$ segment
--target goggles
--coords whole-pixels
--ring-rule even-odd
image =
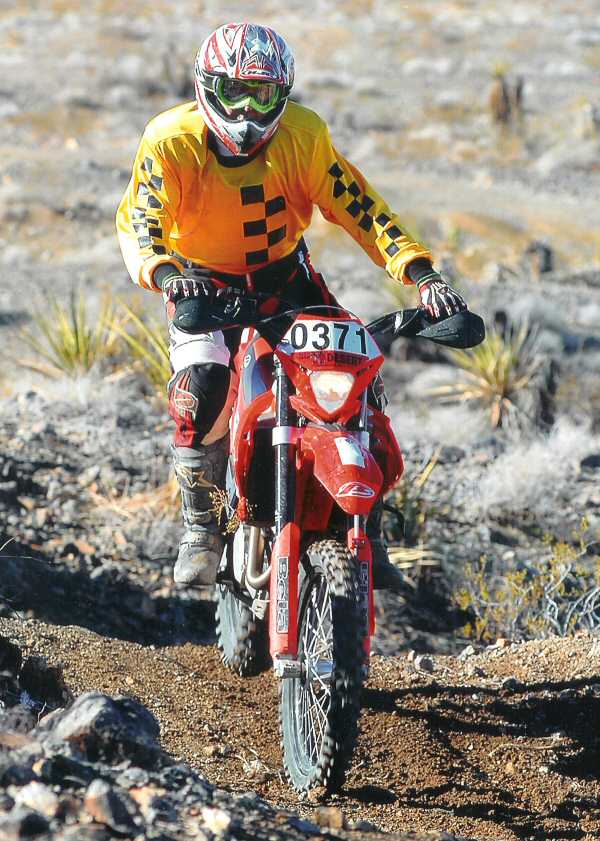
[[[276,83],[259,81],[255,82],[219,77],[215,86],[215,93],[222,104],[231,109],[239,109],[249,105],[259,113],[264,114],[273,109],[281,99],[282,87]]]

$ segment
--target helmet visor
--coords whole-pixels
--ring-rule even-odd
[[[265,114],[274,108],[281,99],[282,91],[282,86],[272,82],[251,82],[223,77],[219,77],[215,86],[215,92],[222,105],[229,109],[239,109],[249,105],[261,114]]]

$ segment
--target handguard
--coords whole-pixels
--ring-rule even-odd
[[[480,316],[467,310],[463,310],[445,319],[426,326],[417,333],[417,337],[429,339],[439,344],[454,348],[466,349],[479,345],[485,338],[485,324]]]
[[[370,323],[367,328],[373,337],[384,336],[392,340],[402,337],[409,338],[424,338],[445,346],[463,349],[473,347],[481,343],[485,337],[485,324],[480,316],[467,310],[461,311],[452,316],[436,322],[431,322],[422,308],[417,309],[408,309],[390,313]]]

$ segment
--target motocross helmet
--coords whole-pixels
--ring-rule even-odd
[[[286,41],[270,28],[250,23],[230,23],[220,27],[207,38],[199,49],[195,63],[195,87],[198,107],[209,128],[234,156],[249,156],[272,137],[282,117],[294,79],[294,60]]]

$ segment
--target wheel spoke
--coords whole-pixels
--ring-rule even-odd
[[[305,670],[304,679],[297,682],[297,697],[299,704],[299,729],[306,756],[312,764],[317,764],[327,729],[327,719],[330,705],[331,687],[318,672],[316,667],[319,661],[332,661],[332,621],[330,592],[328,584],[324,576],[319,576],[310,591],[301,622],[300,655],[304,662]]]

